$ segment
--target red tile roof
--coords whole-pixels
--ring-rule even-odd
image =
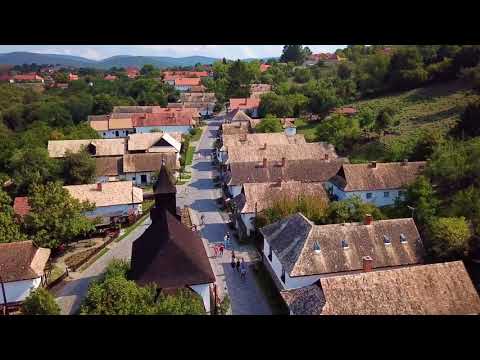
[[[230,110],[241,109],[247,109],[256,108],[258,107],[260,103],[260,99],[256,98],[231,98],[230,101]]]
[[[310,60],[320,61],[329,60],[338,60],[340,59],[337,54],[331,53],[320,53],[316,54],[311,54],[309,57]]]
[[[105,76],[104,80],[116,80],[117,78],[116,76],[112,75],[108,74],[110,75]]]
[[[208,77],[208,72],[206,71],[201,71],[197,72],[191,71],[166,71],[163,73],[165,78],[166,77],[171,77],[172,81],[174,78],[191,77]]]
[[[133,127],[159,126],[190,126],[194,124],[191,112],[184,112],[176,111],[166,112],[159,113],[148,113],[139,115],[134,113],[132,117]],[[176,109],[170,109],[173,110],[178,110]]]
[[[69,72],[68,78],[70,81],[77,80],[79,79],[78,75],[70,73]]]
[[[14,200],[13,211],[14,209],[15,214],[19,215],[22,218],[28,214],[30,212],[31,208],[28,201],[28,197],[16,197]]]
[[[40,81],[44,79],[35,73],[30,73],[28,74],[22,74],[16,75],[12,78],[17,81]]]
[[[263,72],[267,71],[271,66],[272,65],[265,64],[261,64],[260,67],[260,71]]]
[[[201,85],[201,79],[199,78],[176,78],[175,81],[175,86],[197,86]]]
[[[355,108],[351,107],[341,107],[343,108],[338,108],[334,110],[335,113],[349,115],[353,115],[357,113],[357,110]]]

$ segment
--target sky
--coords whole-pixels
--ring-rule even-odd
[[[281,55],[283,45],[0,45],[0,53],[23,51],[39,53],[58,54],[73,55],[95,60],[99,60],[113,56],[118,55],[159,56],[181,57],[198,55],[219,58],[224,57],[231,59],[277,57]],[[334,52],[336,49],[345,47],[345,45],[308,45],[313,53],[322,52]]]

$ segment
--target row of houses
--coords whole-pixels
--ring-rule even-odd
[[[144,186],[152,183],[155,173],[161,169],[164,162],[175,175],[180,167],[179,163],[181,146],[181,135],[177,133],[172,133],[152,132],[154,133],[130,134],[127,138],[111,139],[60,140],[52,140],[48,142],[48,152],[50,157],[59,159],[63,158],[69,153],[77,153],[83,148],[95,159],[96,167],[96,182],[108,182],[126,180],[132,181],[137,185]]]
[[[103,115],[92,115],[88,117],[89,125],[103,138],[119,138],[126,137],[132,134],[148,133],[156,131],[171,133],[179,133],[183,134],[189,132],[193,127],[197,125],[200,115],[196,108],[179,108],[173,107],[163,108],[159,106],[116,106],[111,114]]]
[[[279,199],[296,199],[306,195],[324,203],[356,197],[379,206],[390,205],[403,198],[406,187],[413,182],[424,169],[426,162],[409,162],[353,164],[338,155],[332,145],[323,143],[307,143],[302,134],[297,134],[293,123],[285,121],[285,133],[262,134],[254,132],[257,122],[238,110],[227,115],[221,130],[221,143],[217,150],[227,201],[232,203],[234,225],[240,237],[249,236],[258,232],[263,238],[262,254],[263,260],[291,314],[311,315],[326,314],[463,314],[480,313],[480,300],[462,262],[425,265],[423,243],[413,218],[378,220],[367,214],[363,222],[323,225],[316,225],[300,212],[259,229],[255,226],[255,218]],[[445,276],[450,271],[456,272]]]

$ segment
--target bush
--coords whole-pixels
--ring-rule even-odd
[[[21,312],[25,315],[60,315],[60,308],[56,302],[53,296],[44,288],[40,287],[30,293],[31,294],[27,297],[22,305]]]
[[[468,245],[471,235],[469,225],[464,217],[451,218],[437,218],[430,222],[429,231],[428,231],[432,245],[431,250],[435,256],[441,259],[456,259],[461,258],[468,249]]]
[[[267,115],[255,128],[255,132],[260,133],[269,133],[282,132],[283,130],[282,126],[279,119],[271,115]]]

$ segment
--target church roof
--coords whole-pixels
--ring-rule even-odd
[[[172,177],[170,173],[170,172],[166,166],[162,166],[159,173],[158,177],[153,186],[154,195],[155,194],[159,194],[176,193],[176,188],[174,184],[172,182]]]

